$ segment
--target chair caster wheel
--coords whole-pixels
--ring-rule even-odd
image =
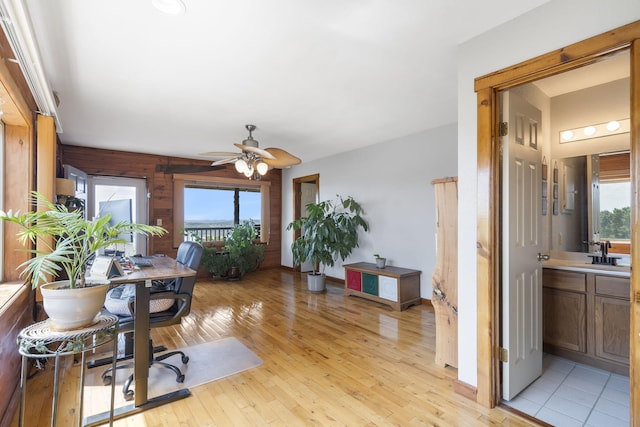
[[[182,375],[177,376],[176,381],[179,383],[183,383],[185,379],[185,375],[184,374]]]
[[[133,400],[134,396],[134,391],[130,390],[127,390],[124,394],[124,398],[126,401],[130,401]]]
[[[183,364],[187,364],[189,361],[189,357],[185,355],[186,356],[183,356],[181,360]]]
[[[102,384],[106,386],[111,385],[112,381],[112,377],[111,375],[107,375],[102,378],[103,382],[104,383]]]

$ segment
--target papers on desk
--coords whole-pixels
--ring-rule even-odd
[[[120,263],[114,257],[101,256],[97,256],[92,265],[87,278],[86,281],[95,284],[106,283],[106,284],[110,283],[109,279],[114,277],[123,276],[125,273]]]

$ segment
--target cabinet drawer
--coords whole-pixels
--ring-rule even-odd
[[[398,279],[386,276],[379,276],[379,297],[390,300],[396,302],[398,301]]]
[[[350,270],[346,270],[346,284],[347,288],[355,290],[360,292],[362,289],[362,273],[358,271]]]
[[[629,300],[630,296],[630,279],[619,277],[595,275],[595,280],[596,294],[605,295],[623,298]]]
[[[367,273],[362,273],[362,292],[377,296],[378,296],[378,277],[379,276]]]
[[[543,287],[578,292],[586,292],[586,274],[584,273],[562,270],[545,268],[543,271]]]

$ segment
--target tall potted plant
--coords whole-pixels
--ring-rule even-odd
[[[308,290],[316,292],[325,291],[325,266],[333,266],[337,259],[345,260],[358,245],[358,232],[360,228],[368,232],[368,224],[362,216],[364,210],[351,196],[344,198],[338,194],[336,201],[327,200],[317,203],[311,203],[306,206],[308,214],[292,222],[287,226],[287,230],[300,230],[301,234],[292,244],[293,261],[296,266],[308,260],[312,265],[312,273],[308,274]],[[320,265],[321,271],[317,271]]]
[[[55,329],[76,329],[90,324],[103,306],[108,285],[92,286],[86,283],[87,264],[101,249],[126,242],[121,236],[128,233],[137,233],[147,235],[161,235],[167,232],[162,227],[122,222],[111,224],[111,215],[107,214],[95,220],[85,219],[83,210],[69,210],[65,205],[53,203],[37,192],[33,192],[34,203],[38,205],[39,210],[22,213],[18,212],[0,212],[0,219],[18,224],[22,227],[16,236],[26,246],[34,246],[39,240],[45,244],[46,250],[25,249],[35,255],[20,265],[21,275],[29,280],[34,288],[40,286],[43,297],[44,309],[51,319],[51,327]],[[64,273],[67,279],[55,282],[47,282],[52,278],[59,278]],[[90,300],[81,300],[87,293]]]

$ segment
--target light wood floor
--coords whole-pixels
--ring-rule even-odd
[[[305,291],[304,276],[284,270],[273,269],[251,273],[239,282],[198,280],[191,314],[178,326],[152,330],[154,344],[178,347],[206,342],[229,336],[237,338],[264,360],[262,366],[192,389],[192,397],[114,422],[116,426],[325,426],[484,426],[488,425],[525,426],[534,424],[500,408],[487,409],[452,391],[458,370],[450,367],[441,368],[434,365],[435,338],[434,313],[428,306],[415,306],[403,312],[396,312],[387,307],[355,297],[345,297],[341,286],[329,284],[327,293],[315,294]],[[50,422],[51,369],[47,368],[28,382],[28,426],[48,426]],[[76,424],[78,368],[70,357],[66,362],[58,426],[70,426]],[[17,426],[17,415],[11,426]]]

